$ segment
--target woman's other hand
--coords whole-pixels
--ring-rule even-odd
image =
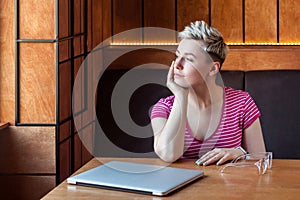
[[[232,160],[243,154],[244,153],[240,150],[236,148],[216,148],[212,150],[203,155],[197,162],[198,165],[204,165],[204,166],[216,163],[216,165],[220,165],[225,163],[227,161]]]

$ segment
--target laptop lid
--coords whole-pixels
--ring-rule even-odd
[[[180,188],[189,183],[203,176],[203,170],[196,170],[177,168],[153,165],[119,161],[111,161],[107,163],[99,166],[77,175],[68,178],[66,183],[72,184],[95,187],[131,192],[134,192],[161,196],[166,195],[175,190]]]

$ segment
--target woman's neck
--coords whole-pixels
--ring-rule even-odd
[[[199,85],[190,89],[188,98],[189,100],[189,104],[195,106],[199,107],[199,109],[204,109],[209,107],[213,104],[219,103],[223,98],[223,88],[220,86],[214,83],[212,84],[207,84]]]

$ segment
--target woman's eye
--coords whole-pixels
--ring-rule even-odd
[[[186,58],[187,61],[191,62],[195,61],[194,60],[190,58]]]

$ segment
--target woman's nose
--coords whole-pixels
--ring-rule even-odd
[[[176,65],[176,69],[178,70],[182,70],[183,68],[183,66],[179,63],[180,64]]]
[[[177,58],[175,64],[175,68],[178,70],[182,70],[183,68],[182,63],[182,59],[181,58]]]

